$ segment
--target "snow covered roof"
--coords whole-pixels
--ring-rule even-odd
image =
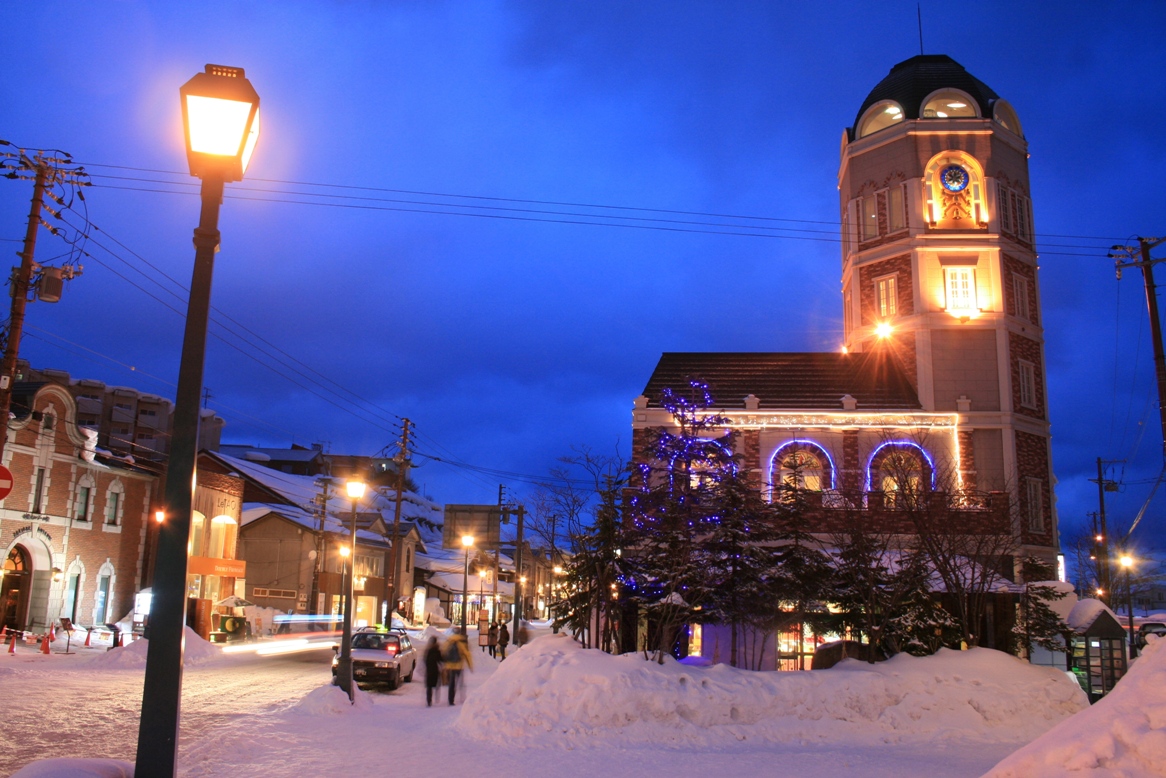
[[[1120,622],[1112,610],[1098,599],[1086,598],[1078,601],[1074,606],[1066,619],[1068,626],[1076,633],[1084,635],[1090,632],[1098,620],[1104,614],[1108,614],[1120,628]]]

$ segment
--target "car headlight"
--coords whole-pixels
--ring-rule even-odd
[[[378,668],[387,668],[391,666],[390,663],[386,662],[377,662],[375,666]]]

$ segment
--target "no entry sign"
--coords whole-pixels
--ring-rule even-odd
[[[7,467],[0,465],[0,500],[4,499],[11,493],[13,486],[13,477],[11,472]]]

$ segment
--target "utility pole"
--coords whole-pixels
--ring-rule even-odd
[[[315,559],[309,607],[309,612],[314,615],[320,615],[319,598],[319,580],[323,567],[326,509],[331,482],[331,478],[322,476],[316,479],[315,483],[320,487],[321,492],[315,499],[318,524],[318,530],[315,541]]]
[[[1100,599],[1108,605],[1111,601],[1112,595],[1112,586],[1110,540],[1108,533],[1105,499],[1105,491],[1117,491],[1117,483],[1104,477],[1104,465],[1114,464],[1118,462],[1102,460],[1099,456],[1097,460],[1097,479],[1089,479],[1098,483],[1099,497],[1098,527],[1094,537],[1098,565],[1099,585],[1101,592]]]
[[[389,580],[387,593],[388,611],[386,619],[388,628],[392,627],[392,614],[396,607],[398,597],[399,549],[400,522],[402,507],[402,501],[409,464],[408,455],[408,446],[411,423],[408,418],[403,418],[402,435],[398,445],[398,452],[394,459],[397,470],[397,479],[393,527],[391,541],[392,572]]]
[[[88,185],[87,174],[80,168],[64,168],[73,163],[67,154],[62,157],[49,157],[38,151],[32,159],[22,149],[15,152],[5,152],[0,170],[7,171],[5,177],[21,180],[34,180],[34,188],[19,267],[14,269],[11,278],[11,308],[2,365],[0,369],[0,418],[3,422],[3,432],[0,436],[0,462],[2,462],[7,438],[7,428],[19,349],[22,337],[25,313],[30,291],[35,291],[39,277],[34,280],[33,275],[42,269],[34,260],[36,242],[39,229],[43,221],[41,217],[47,187],[57,184]],[[55,233],[56,229],[46,224],[46,228]],[[73,274],[71,267],[66,275],[71,278]],[[0,141],[0,145],[12,145],[5,141]]]
[[[498,508],[499,521],[498,534],[499,532],[498,541],[495,545],[494,554],[493,595],[492,622],[497,621],[499,616],[498,595],[498,582],[500,567],[501,523],[503,523],[506,509],[504,501],[504,496],[505,488],[503,484],[499,485]]]
[[[1120,281],[1122,269],[1128,267],[1139,267],[1142,272],[1148,308],[1157,385],[1164,460],[1166,460],[1166,353],[1164,349],[1152,265],[1166,260],[1165,258],[1151,259],[1150,251],[1165,242],[1166,238],[1148,238],[1138,237],[1137,257],[1135,260],[1135,248],[1131,246],[1114,245],[1108,256],[1116,260],[1117,277]],[[1121,262],[1122,257],[1129,258],[1127,262]]]

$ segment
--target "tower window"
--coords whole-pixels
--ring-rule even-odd
[[[906,229],[907,225],[906,220],[904,189],[903,185],[891,187],[888,191],[887,203],[888,207],[888,225],[891,233]]]
[[[879,233],[877,199],[874,195],[862,198],[861,203],[862,240],[869,240],[878,237]]]
[[[1019,363],[1019,382],[1020,406],[1034,409],[1037,407],[1036,398],[1035,365],[1022,359]]]
[[[892,101],[883,101],[876,104],[867,110],[858,124],[857,138],[862,138],[873,133],[903,121],[904,117],[903,111],[900,105]]]
[[[1041,479],[1027,478],[1025,483],[1026,489],[1026,508],[1028,529],[1032,532],[1045,532],[1045,527],[1043,504],[1043,485]]]
[[[979,115],[975,101],[962,92],[955,90],[943,90],[934,94],[925,101],[921,116],[926,119],[933,118],[974,118]]]
[[[978,312],[975,282],[975,269],[971,267],[944,267],[947,312],[956,315],[969,315]]]
[[[1015,311],[1015,317],[1031,322],[1030,304],[1028,290],[1028,282],[1026,277],[1019,273],[1013,273],[1013,291]]]
[[[897,299],[896,276],[892,275],[876,280],[878,314],[883,319],[894,318],[897,314]]]

